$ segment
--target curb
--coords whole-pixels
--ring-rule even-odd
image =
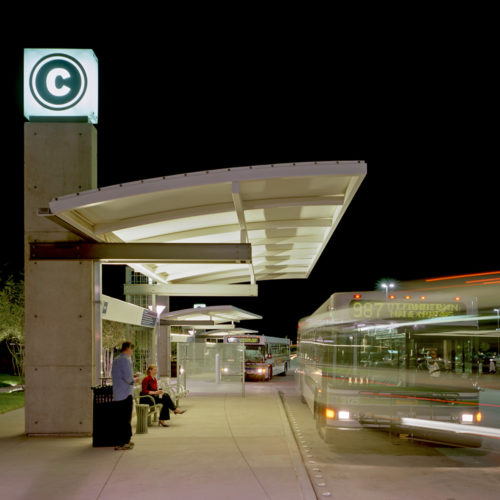
[[[301,487],[302,496],[304,500],[318,500],[305,465],[303,461],[302,455],[299,449],[290,424],[281,391],[277,391],[280,404],[279,405],[281,418],[283,422],[283,428],[293,465],[296,472],[298,481]]]

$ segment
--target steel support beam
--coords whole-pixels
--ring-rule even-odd
[[[251,244],[169,243],[99,243],[77,242],[54,242],[52,243],[30,243],[30,260],[97,260],[103,262],[123,263],[140,262],[196,263],[251,263]]]
[[[231,297],[244,296],[258,296],[258,285],[242,284],[155,284],[151,285],[147,284],[126,284],[124,287],[124,295],[144,295],[171,296],[195,296],[199,297],[212,296],[227,296]]]
[[[88,233],[67,222],[63,219],[51,213],[50,209],[46,208],[39,208],[37,215],[51,221],[56,224],[62,227],[68,231],[78,236],[87,242],[98,242],[98,240],[89,236]]]
[[[249,242],[248,233],[243,204],[243,202],[240,191],[239,182],[232,182],[232,196],[240,227],[240,242],[243,243]],[[256,283],[254,269],[252,263],[248,264],[251,285]]]

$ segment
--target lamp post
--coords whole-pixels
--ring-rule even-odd
[[[395,287],[395,284],[391,282],[384,282],[380,284],[381,289],[382,288],[385,289],[386,298],[386,302],[388,299],[388,290]]]
[[[165,305],[156,305],[157,322],[158,321],[160,320],[161,314],[166,307]],[[148,308],[151,311],[153,311],[153,305],[149,305]]]
[[[157,304],[148,306],[148,309],[154,312],[154,309],[156,309],[156,313],[157,319],[153,330],[152,347],[151,357],[154,364],[158,364],[158,341],[161,315],[163,311],[166,307],[165,305],[158,305]]]

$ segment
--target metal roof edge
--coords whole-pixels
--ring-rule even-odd
[[[233,182],[266,178],[297,177],[315,175],[337,175],[360,176],[366,175],[366,162],[360,161],[340,161],[306,162],[262,165],[257,165],[191,172],[123,183],[75,193],[59,196],[49,202],[50,209],[54,214],[77,207],[87,206],[125,197],[152,193],[167,190],[185,188],[225,182]]]

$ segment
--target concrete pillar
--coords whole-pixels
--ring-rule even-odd
[[[26,433],[32,435],[90,435],[92,431],[92,387],[96,382],[95,370],[94,325],[100,319],[94,307],[94,296],[100,285],[100,267],[91,262],[29,261],[29,241],[49,242],[79,240],[79,238],[56,224],[37,215],[38,208],[46,208],[51,198],[97,187],[97,131],[93,125],[82,123],[25,123],[25,172],[24,185],[25,207],[25,352],[26,398],[25,425]]]
[[[158,365],[158,344],[159,326],[158,322],[157,322],[151,332],[152,336],[151,343],[152,347],[151,352],[151,363]],[[157,306],[156,294],[151,295],[152,309],[153,312],[157,313],[156,304]]]
[[[103,331],[102,324],[102,306],[101,302],[102,288],[102,265],[100,262],[94,261],[93,266],[93,299],[94,321],[93,327],[94,347],[95,377],[94,381],[96,385],[101,385],[103,374],[103,350],[102,335]]]
[[[171,340],[170,336],[171,332],[171,326],[159,325],[157,326],[158,344],[158,348],[157,352],[159,373],[159,377],[171,377]],[[170,302],[168,296],[157,296],[157,303],[165,306],[164,313],[169,312],[170,310]]]

